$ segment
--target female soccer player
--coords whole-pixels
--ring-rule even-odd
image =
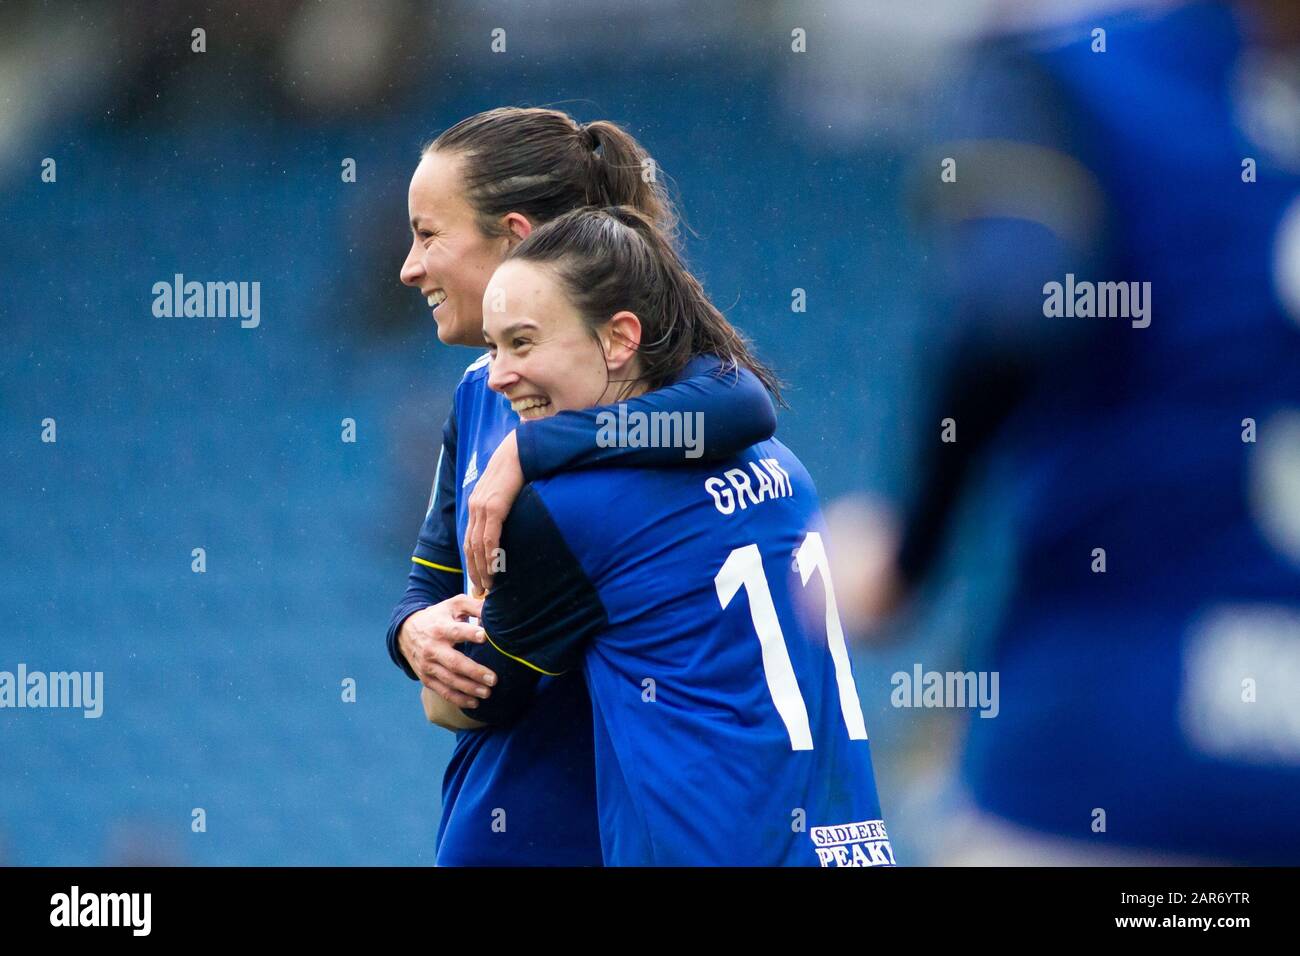
[[[469,527],[469,489],[490,485],[478,504],[480,547],[490,552],[492,535],[524,481],[580,466],[641,464],[669,467],[725,456],[774,432],[775,414],[763,383],[745,368],[722,376],[719,359],[705,357],[632,409],[643,414],[702,415],[707,427],[695,448],[604,446],[598,442],[594,411],[549,417],[518,433],[519,410],[487,387],[487,355],[469,365],[446,421],[434,495],[416,547],[406,593],[392,615],[388,632],[389,654],[407,673],[458,706],[471,707],[493,675],[453,649],[453,642],[482,640],[465,619],[478,613],[479,604],[463,594],[463,567],[476,568],[475,555],[462,565],[459,544]],[[675,213],[661,186],[643,177],[647,154],[625,130],[605,121],[582,125],[554,110],[506,108],[475,115],[450,128],[426,147],[410,184],[409,209],[413,241],[400,277],[427,297],[443,343],[482,346],[483,290],[495,266],[537,225],[589,202],[632,204],[670,236]],[[440,864],[599,864],[601,857],[596,829],[590,704],[580,677],[541,682],[537,690],[539,717],[512,729],[460,733],[445,777],[437,859]],[[480,560],[472,578],[484,582],[493,568]],[[434,719],[440,701],[425,701]]]
[[[488,639],[470,652],[500,675],[492,696],[466,718],[523,727],[541,715],[532,690],[540,679],[584,668],[594,709],[600,833],[606,865],[890,865],[895,862],[878,803],[866,731],[828,573],[823,524],[813,483],[796,457],[772,439],[726,459],[672,469],[627,468],[600,474],[572,471],[534,482],[521,493],[504,527],[503,542],[510,561],[483,603],[482,620]],[[508,399],[550,415],[631,398],[670,381],[695,357],[708,353],[763,372],[652,223],[634,209],[575,210],[534,231],[493,274],[484,299],[504,303],[501,311],[483,310],[492,357],[488,384]],[[631,413],[603,423],[610,429],[646,427]]]

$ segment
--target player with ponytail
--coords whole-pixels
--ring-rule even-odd
[[[593,706],[600,836],[606,865],[864,866],[896,863],[877,794],[868,738],[827,565],[826,528],[813,482],[795,454],[771,438],[719,462],[694,462],[679,468],[626,467],[604,473],[568,472],[533,483],[521,494],[504,528],[503,541],[511,559],[484,602],[481,618],[488,640],[469,652],[500,677],[492,696],[463,716],[491,726],[524,728],[541,716],[533,702],[539,674],[585,674]],[[716,356],[776,386],[649,218],[633,208],[577,209],[539,228],[512,252],[489,281],[484,302],[503,301],[502,310],[485,310],[485,334],[492,347],[491,388],[543,417],[522,426],[525,433],[552,418],[618,401],[609,428],[666,434],[622,408],[704,356]],[[793,807],[807,826],[790,826]]]
[[[466,118],[425,146],[407,192],[412,244],[401,270],[401,282],[419,290],[431,306],[440,341],[448,345],[483,346],[483,292],[494,270],[537,226],[592,203],[634,206],[665,243],[674,245],[678,216],[643,147],[621,127],[605,120],[582,125],[561,111],[502,107]],[[454,729],[462,712],[490,694],[494,675],[457,650],[456,644],[484,641],[483,631],[473,624],[482,602],[462,592],[490,583],[502,557],[496,549],[501,527],[524,483],[566,471],[617,466],[678,467],[689,461],[678,447],[608,447],[597,441],[599,409],[588,409],[521,425],[509,401],[488,389],[489,360],[485,354],[471,363],[459,385],[445,426],[434,492],[412,559],[406,591],[391,616],[386,643],[393,661],[422,685],[426,713],[432,722]],[[581,675],[542,679],[536,690],[536,718],[512,728],[460,732],[445,777],[437,859],[440,864],[600,864],[601,856],[596,826],[590,704]],[[707,425],[701,452],[705,460],[719,459],[773,434],[776,415],[764,381],[726,354],[703,356],[628,405],[648,414],[702,415]]]

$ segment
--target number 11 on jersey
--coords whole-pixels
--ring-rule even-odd
[[[762,563],[761,554],[756,543],[732,550],[715,578],[715,585],[720,603],[724,610],[743,586],[747,591],[751,618],[760,643],[762,664],[770,695],[790,737],[792,750],[812,750],[813,742],[806,706],[798,685]],[[835,672],[842,715],[851,740],[868,739],[864,719],[853,679],[844,635],[835,600],[825,545],[819,532],[808,533],[796,556],[803,586],[807,585],[814,572],[820,571],[825,588],[827,641]]]

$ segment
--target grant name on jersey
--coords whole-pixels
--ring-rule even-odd
[[[789,475],[774,458],[765,458],[747,462],[750,472],[740,468],[729,469],[721,476],[711,476],[704,483],[705,489],[713,499],[716,508],[722,515],[730,515],[738,508],[743,511],[749,506],[771,499],[794,496]],[[751,484],[750,471],[756,481]]]

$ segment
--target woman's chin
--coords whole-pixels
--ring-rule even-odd
[[[434,313],[439,341],[446,345],[485,348],[481,324],[477,327],[465,328],[464,323],[458,322],[453,315],[443,316],[437,313],[446,307],[441,305]]]

